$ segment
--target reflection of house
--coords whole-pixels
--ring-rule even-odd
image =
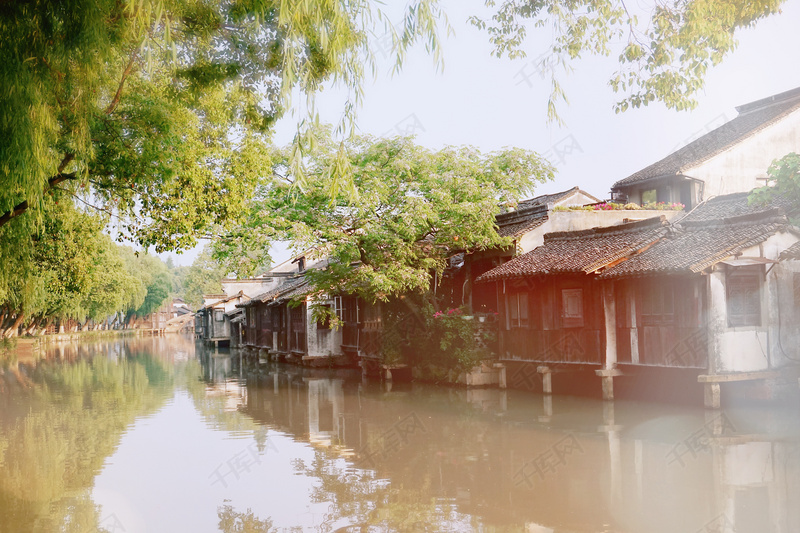
[[[747,191],[763,185],[767,169],[773,160],[794,151],[800,146],[800,87],[792,90],[737,107],[738,116],[657,162],[615,183],[612,188],[612,199],[643,204],[650,202],[681,202],[689,209],[705,199],[720,195]]]
[[[658,218],[612,227],[547,235],[542,246],[486,273],[481,279],[499,284],[501,301],[501,353],[503,358],[530,361],[544,377],[545,388],[549,388],[553,365],[595,370],[602,379],[605,398],[613,398],[613,380],[629,366],[665,367],[695,369],[698,380],[706,384],[706,405],[718,407],[720,382],[774,378],[774,371],[789,364],[797,337],[798,302],[781,301],[781,295],[792,295],[800,267],[788,254],[800,238],[800,234],[777,208],[749,206],[745,193],[715,198],[701,205],[676,224]]]

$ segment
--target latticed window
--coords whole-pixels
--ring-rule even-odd
[[[671,324],[674,320],[674,284],[666,280],[647,280],[641,284],[641,317],[643,325],[652,325]]]
[[[729,270],[726,277],[726,292],[728,323],[728,327],[753,326],[761,326],[761,280],[762,274],[760,266],[754,267],[737,267]]]
[[[301,305],[291,308],[290,314],[292,325],[293,330],[297,330],[304,329],[304,324],[305,306]]]
[[[570,288],[568,289],[562,289],[561,293],[562,301],[562,322],[564,327],[582,327],[584,323],[583,296],[583,290],[580,288]]]

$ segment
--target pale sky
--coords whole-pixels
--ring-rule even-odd
[[[374,48],[382,73],[366,86],[363,105],[358,114],[359,131],[377,136],[413,133],[418,144],[434,149],[449,145],[471,145],[488,152],[512,145],[536,151],[548,157],[558,170],[555,181],[538,186],[533,195],[555,192],[577,186],[602,199],[608,196],[611,184],[660,159],[701,134],[736,116],[736,106],[800,86],[800,30],[800,0],[788,0],[782,13],[761,22],[758,26],[739,33],[739,48],[709,73],[696,110],[676,112],[657,104],[615,115],[612,106],[617,99],[606,82],[615,70],[616,58],[587,58],[574,63],[572,73],[562,75],[561,82],[570,101],[558,109],[566,124],[563,128],[546,122],[546,106],[550,81],[536,73],[536,59],[545,51],[545,41],[530,39],[526,46],[528,58],[511,60],[493,57],[487,35],[466,22],[469,15],[486,12],[482,0],[446,0],[442,1],[455,35],[443,40],[444,69],[438,73],[432,58],[420,46],[409,54],[401,74],[390,76],[391,63],[378,38]],[[342,111],[343,92],[332,89],[318,96],[317,103],[322,122],[337,123]],[[275,140],[279,145],[290,142],[297,118],[288,116],[278,124]],[[189,252],[181,256],[172,255],[176,264],[191,264],[197,252]],[[285,259],[288,252],[275,250],[275,263]]]

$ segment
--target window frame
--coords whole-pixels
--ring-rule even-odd
[[[584,292],[582,287],[566,287],[561,289],[560,294],[560,312],[562,327],[567,328],[577,328],[584,327],[585,320],[584,297]],[[566,306],[568,302],[578,299],[578,306],[579,314],[573,315],[568,315]]]
[[[523,328],[525,329],[530,328],[530,300],[528,292],[520,291],[518,292],[510,293],[508,305],[508,329]]]
[[[749,266],[727,267],[725,275],[725,290],[727,323],[728,327],[761,327],[763,323],[762,296],[763,276],[763,267],[757,266]],[[736,303],[742,303],[744,308],[752,305],[754,312],[743,312],[735,308]],[[737,298],[746,298],[746,301],[738,302]]]

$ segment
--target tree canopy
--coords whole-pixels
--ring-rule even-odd
[[[470,18],[475,25],[488,31],[496,56],[522,57],[528,54],[528,32],[533,27],[537,35],[545,34],[550,44],[536,53],[539,69],[550,77],[552,91],[548,109],[550,118],[557,118],[556,102],[567,98],[559,82],[559,71],[568,71],[573,61],[584,55],[618,55],[619,70],[610,77],[609,85],[623,97],[614,105],[617,112],[659,101],[669,108],[679,110],[696,107],[695,94],[703,88],[705,77],[709,68],[720,63],[737,45],[736,32],[778,12],[785,0],[688,0],[677,2],[657,2],[644,8],[618,0],[582,0],[574,1],[552,0],[486,0],[486,5],[496,7],[489,21],[474,17]]]
[[[779,203],[785,206],[793,217],[793,222],[797,224],[800,211],[800,154],[792,152],[781,158],[774,160],[767,172],[767,181],[766,185],[753,191],[750,196],[750,202],[764,204]]]
[[[323,131],[318,131],[317,149],[307,157],[303,188],[296,185],[297,178],[286,164],[277,163],[275,179],[261,186],[250,208],[246,223],[215,244],[217,257],[228,257],[231,270],[247,275],[252,274],[252,268],[263,263],[271,240],[290,240],[298,251],[311,250],[310,254],[326,258],[325,268],[310,269],[306,275],[318,292],[358,294],[372,300],[429,290],[432,272],[442,273],[450,256],[461,251],[468,252],[510,243],[497,235],[493,220],[501,205],[514,204],[537,184],[553,178],[553,167],[535,153],[520,149],[509,149],[485,154],[472,147],[451,147],[434,152],[417,145],[409,137],[381,140],[368,136],[356,136],[346,144],[348,172],[352,177],[355,194],[341,190],[332,197],[329,185],[329,169],[340,148]],[[251,263],[243,263],[241,250],[251,245],[259,252]]]
[[[141,244],[161,250],[191,247],[210,226],[228,224],[269,167],[268,147],[272,126],[288,107],[293,89],[311,95],[327,81],[340,81],[351,88],[357,100],[368,50],[366,29],[379,14],[373,1],[306,0],[69,0],[61,2],[31,0],[0,5],[0,87],[0,167],[4,185],[0,190],[0,227],[33,207],[41,218],[45,195],[55,187],[64,188],[87,202],[120,217],[122,230]],[[409,5],[403,30],[396,40],[398,53],[424,34],[431,49],[436,49],[436,0],[418,0]]]

